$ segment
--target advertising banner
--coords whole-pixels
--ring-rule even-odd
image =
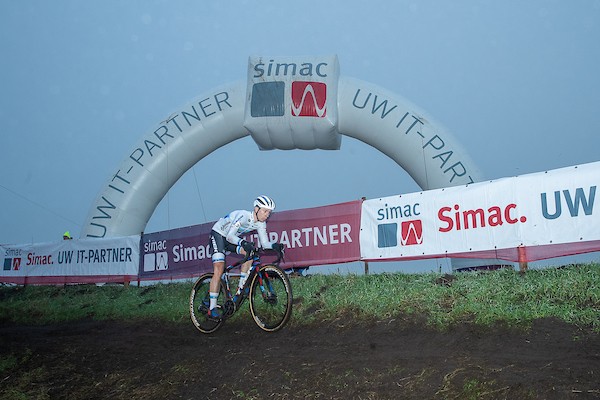
[[[514,261],[525,261],[600,250],[600,231],[596,228],[600,222],[600,214],[595,204],[596,189],[600,181],[600,163],[591,163],[550,171],[462,186],[368,200],[363,203],[361,226],[361,257],[366,260],[410,259],[453,256],[470,257],[492,257]]]
[[[338,115],[337,107],[339,68],[337,55],[321,57],[250,57],[248,68],[248,84],[247,88],[244,127],[250,131],[252,137],[262,150],[281,149],[319,149],[336,150],[340,148],[341,136],[337,129]]]
[[[276,213],[269,221],[267,226],[271,240],[282,243],[286,246],[286,254],[284,268],[301,267],[357,261],[360,257],[359,239],[360,233],[360,216],[362,199],[355,201],[327,206],[295,210]],[[256,241],[255,237],[251,238]]]
[[[0,281],[9,283],[22,284],[53,284],[76,283],[126,282],[136,279],[139,266],[139,234],[134,236],[84,240],[66,240],[59,242],[17,245],[0,245],[0,258],[3,268],[0,274]]]
[[[140,280],[163,279],[175,279],[193,277],[212,270],[211,254],[209,252],[209,234],[214,222],[176,229],[152,233],[143,235],[140,253],[141,258],[139,274]]]
[[[327,206],[289,211],[276,212],[268,221],[267,228],[270,241],[282,243],[285,247],[285,263],[280,265],[284,268],[300,267],[356,261],[360,258],[359,235],[361,200]],[[171,279],[198,276],[213,269],[209,245],[209,235],[214,222],[210,223],[143,235],[142,240],[140,268],[139,275],[141,280],[156,279]],[[250,233],[244,239],[259,245],[257,233]],[[226,257],[228,265],[236,261],[240,256],[231,254]]]

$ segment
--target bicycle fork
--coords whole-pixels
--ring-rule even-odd
[[[254,257],[252,265],[248,273],[248,277],[246,282],[244,285],[243,296],[246,297],[249,293],[248,287],[252,282],[254,280],[254,276],[257,275],[258,283],[259,283],[258,287],[260,288],[262,297],[266,299],[274,297],[275,295],[270,279],[265,276],[263,272],[259,271],[258,267],[259,261],[259,257]]]
[[[277,296],[272,285],[272,281],[269,278],[266,273],[262,272],[258,272],[258,277],[259,287],[261,291],[261,294],[264,300],[268,302],[273,302],[277,300]]]

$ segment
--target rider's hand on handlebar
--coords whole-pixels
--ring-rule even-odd
[[[284,247],[284,245],[280,243],[273,243],[272,245],[272,249],[280,253],[283,251]]]
[[[247,254],[254,250],[255,248],[254,244],[251,242],[247,242],[249,241],[242,240],[240,244],[242,248],[246,251]]]

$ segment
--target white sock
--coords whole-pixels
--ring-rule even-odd
[[[240,289],[241,290],[245,283],[247,279],[248,275],[247,273],[243,272],[241,272],[241,275],[239,281],[238,289]]]
[[[210,309],[212,309],[216,307],[217,305],[217,301],[219,294],[220,293],[209,292],[210,302]]]

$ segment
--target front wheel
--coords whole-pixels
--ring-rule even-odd
[[[250,299],[250,310],[254,320],[261,329],[268,332],[274,332],[280,330],[288,321],[291,315],[292,307],[292,291],[290,282],[285,272],[275,265],[265,265],[260,268],[254,277],[251,284]]]
[[[213,274],[210,272],[199,277],[194,284],[190,294],[189,305],[191,319],[194,325],[200,332],[208,334],[215,332],[216,330],[220,328],[224,321],[223,319],[216,321],[208,318],[207,314],[209,306],[209,300],[210,284]],[[221,284],[218,303],[222,308],[225,301],[225,294]]]

